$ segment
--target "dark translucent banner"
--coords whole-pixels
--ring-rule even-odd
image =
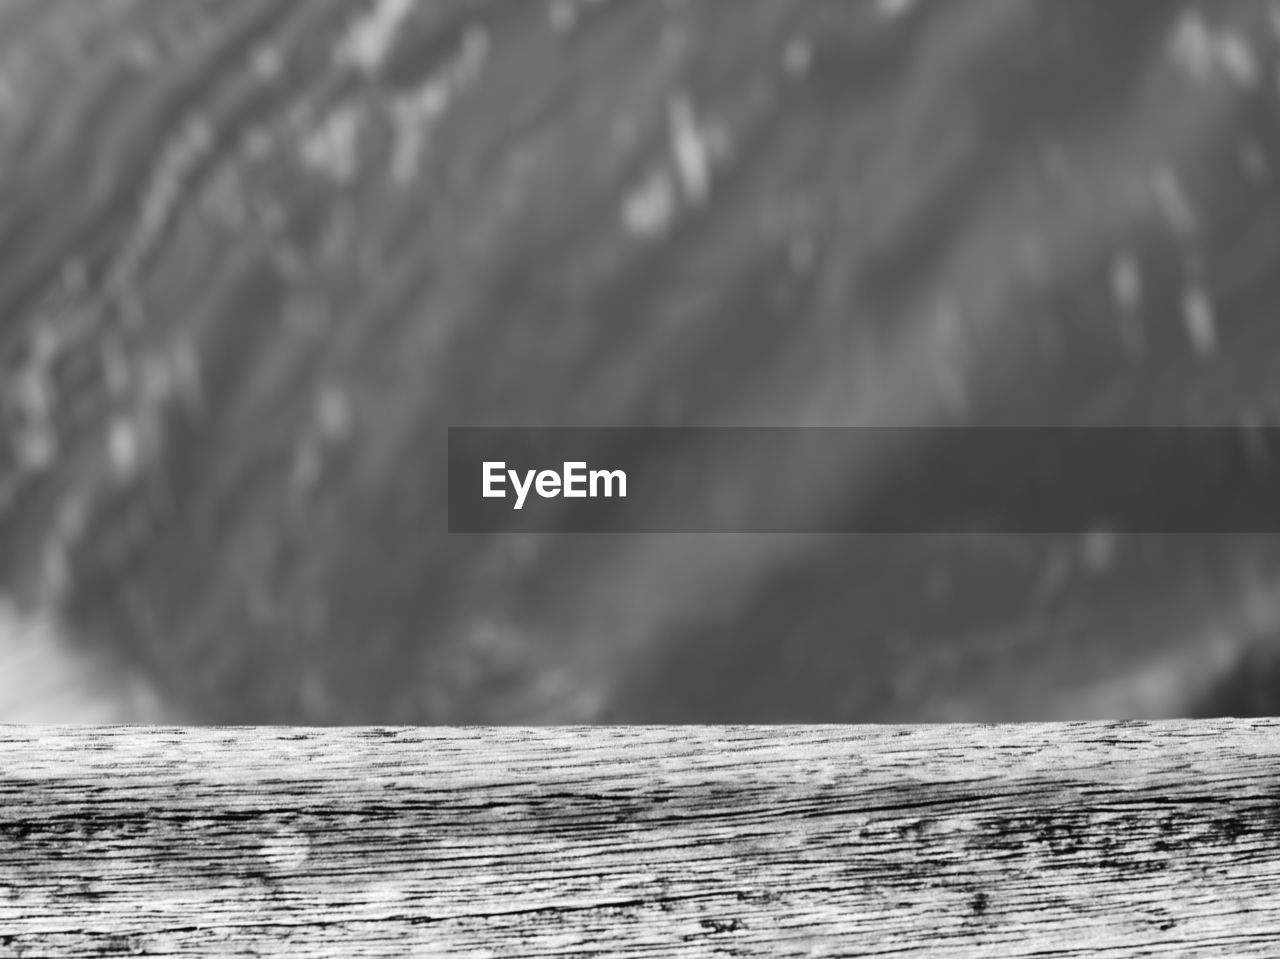
[[[1103,528],[1130,532],[1221,533],[1280,531],[1280,429],[1268,427],[1070,428],[454,428],[449,431],[449,532],[728,532],[829,533],[1000,532],[1065,533]]]

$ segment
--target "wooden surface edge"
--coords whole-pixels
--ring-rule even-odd
[[[250,728],[0,726],[0,956],[241,955],[620,956],[1108,955],[1275,956],[1280,945],[1280,720],[883,727]]]

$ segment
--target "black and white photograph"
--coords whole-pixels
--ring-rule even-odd
[[[697,956],[1280,955],[1280,619],[1280,0],[0,0],[0,957],[152,955]]]

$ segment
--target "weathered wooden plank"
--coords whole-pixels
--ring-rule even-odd
[[[848,727],[612,727],[544,729],[0,727],[0,952],[7,956],[205,955],[656,956],[1274,956],[1280,948],[1280,721],[1000,726]]]

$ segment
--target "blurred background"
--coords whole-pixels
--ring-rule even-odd
[[[448,426],[911,426],[908,454],[928,469],[959,425],[1280,427],[1280,3],[1275,0],[649,0],[308,0],[0,0],[0,720],[276,723],[908,722],[1243,715],[1276,712],[1280,633],[1280,539],[1267,529],[1127,532],[1122,518],[1085,530],[821,535],[447,534],[444,464]],[[741,484],[724,495],[802,527],[873,508],[884,452],[868,428],[866,446],[778,466],[747,441],[653,452],[675,483],[727,461]]]

